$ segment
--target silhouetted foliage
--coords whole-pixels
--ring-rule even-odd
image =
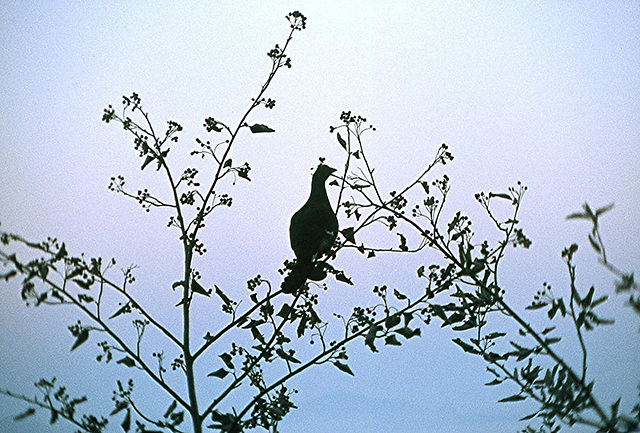
[[[296,31],[305,29],[306,18],[297,11],[286,16],[292,28],[285,43],[270,50],[271,71],[249,108],[234,125],[209,116],[203,123],[208,138],[198,139],[191,155],[208,161],[211,172],[204,175],[191,166],[178,172],[170,168],[170,145],[179,141],[182,125],[170,120],[162,133],[155,128],[137,93],[123,97],[121,109],[105,108],[102,121],[121,125],[133,138],[134,148],[141,160],[141,171],[151,167],[166,175],[169,199],[146,189],[131,191],[122,175],[112,177],[108,189],[138,202],[148,212],[154,207],[168,211],[168,227],[177,230],[182,249],[183,274],[171,287],[181,293],[182,336],[172,333],[160,317],[153,317],[130,286],[135,280],[135,266],[123,267],[121,280],[110,276],[117,261],[71,255],[63,242],[51,238],[38,243],[4,231],[1,236],[0,262],[9,269],[1,279],[22,278],[22,299],[29,305],[72,305],[84,316],[68,328],[74,339],[71,350],[99,337],[97,361],[144,372],[170,402],[156,413],[146,413],[137,406],[133,380],[118,381],[112,397],[114,408],[109,414],[127,432],[184,431],[188,422],[195,433],[208,429],[237,433],[258,427],[275,432],[281,420],[296,406],[288,381],[312,367],[328,364],[347,374],[354,375],[346,349],[358,339],[374,353],[383,345],[401,346],[405,340],[422,335],[433,320],[462,334],[452,340],[463,350],[484,360],[493,380],[486,385],[513,384],[517,391],[499,402],[536,401],[537,409],[522,420],[540,419],[539,428],[527,427],[524,431],[557,432],[561,425],[585,424],[600,432],[637,432],[640,404],[628,415],[619,413],[619,399],[606,411],[593,392],[593,379],[587,378],[587,351],[584,332],[612,322],[598,314],[597,307],[607,300],[592,287],[585,292],[576,287],[575,244],[561,252],[571,280],[567,298],[556,297],[546,283],[526,310],[545,310],[549,320],[571,319],[583,354],[580,366],[570,366],[554,349],[563,337],[551,326],[538,330],[503,297],[507,289],[499,283],[499,266],[509,246],[527,248],[532,244],[519,226],[518,215],[526,187],[519,182],[505,192],[476,194],[476,199],[501,236],[499,242],[476,241],[470,218],[458,210],[447,222],[442,213],[452,186],[449,177],[430,178],[432,170],[454,160],[446,143],[439,146],[431,162],[412,181],[389,192],[381,190],[364,145],[365,134],[376,131],[363,117],[343,111],[338,124],[329,129],[346,155],[342,169],[327,174],[330,186],[338,190],[335,212],[341,220],[338,236],[321,258],[321,270],[332,276],[326,284],[305,283],[298,289],[283,291],[278,283],[258,275],[248,280],[246,299],[235,300],[220,287],[206,283],[194,265],[194,256],[208,253],[200,235],[208,218],[217,208],[233,206],[231,194],[219,192],[223,179],[250,180],[251,164],[234,162],[233,151],[240,134],[275,133],[271,126],[247,121],[257,107],[274,108],[275,101],[264,96],[277,72],[292,65],[286,51]],[[358,285],[340,259],[341,251],[351,249],[365,255],[373,267],[379,254],[414,254],[430,250],[438,253],[438,260],[409,271],[415,276],[401,289],[376,284],[372,290],[377,300],[371,305],[354,305],[351,314],[327,319],[318,314],[319,290],[326,290],[335,283]],[[85,432],[104,432],[108,418],[94,415],[77,416],[76,407],[87,399],[70,397],[64,387],[43,379],[35,385],[42,395],[38,398],[1,390],[7,396],[23,400],[31,405],[16,421],[32,415],[37,407],[50,411],[52,424],[63,418]],[[597,220],[611,205],[593,211],[586,204],[583,211],[567,218],[590,220],[594,226],[588,239],[605,267],[620,278],[616,291],[630,294],[630,304],[640,312],[640,299],[633,275],[620,271],[607,260]],[[193,301],[218,302],[226,322],[196,341],[191,332]],[[166,347],[145,352],[140,344],[148,327],[163,335]],[[204,378],[196,374],[195,365],[212,351],[218,362]],[[518,335],[494,329],[493,316],[506,317],[520,328]],[[124,335],[111,324],[130,319],[135,335]],[[493,211],[496,200],[511,205],[506,217]],[[178,389],[165,379],[169,374],[182,377],[185,387]],[[230,406],[230,395],[250,395],[241,406]],[[215,397],[204,398],[202,388],[211,389],[211,380],[219,383]],[[389,234],[372,237],[365,234],[375,226],[385,227]],[[279,275],[295,269],[294,261],[285,261]],[[25,247],[37,258],[21,258],[16,251]],[[170,361],[164,353],[179,353]],[[116,310],[107,306],[119,301]]]

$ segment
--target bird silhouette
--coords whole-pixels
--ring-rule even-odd
[[[308,279],[316,281],[320,281],[326,277],[323,263],[317,263],[324,255],[328,254],[337,236],[338,230],[338,222],[327,195],[325,184],[329,176],[337,170],[321,163],[313,174],[310,194],[305,204],[292,216],[289,231],[291,247],[296,256],[296,263],[292,270],[285,278],[281,286],[284,293],[296,293],[305,283]]]

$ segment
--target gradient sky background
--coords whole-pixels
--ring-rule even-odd
[[[120,265],[140,264],[135,288],[151,309],[172,323],[178,295],[168,289],[180,271],[178,242],[165,227],[167,214],[155,209],[148,215],[134,202],[107,191],[108,177],[123,173],[131,187],[163,191],[163,179],[150,169],[143,173],[129,138],[120,128],[100,122],[103,107],[120,104],[120,95],[138,91],[159,128],[170,118],[186,127],[170,156],[175,171],[187,166],[195,137],[203,137],[202,120],[209,115],[234,124],[267,76],[270,65],[265,53],[288,34],[287,12],[299,9],[309,18],[306,31],[296,34],[290,52],[294,67],[279,74],[267,96],[277,100],[275,110],[255,112],[249,121],[271,125],[278,133],[241,137],[233,161],[250,161],[252,183],[240,182],[233,188],[234,206],[211,216],[205,238],[210,252],[199,262],[204,281],[240,298],[245,292],[245,281],[259,273],[276,283],[278,266],[291,255],[287,234],[289,217],[307,199],[310,170],[322,155],[336,168],[344,163],[344,153],[327,130],[345,109],[364,116],[379,129],[366,138],[370,156],[385,192],[402,187],[429,163],[440,143],[447,142],[457,159],[433,175],[449,174],[452,184],[448,216],[460,208],[473,219],[477,240],[496,236],[472,195],[479,191],[503,191],[520,179],[529,187],[521,213],[522,225],[534,244],[530,250],[511,250],[504,262],[502,282],[512,303],[523,309],[545,280],[564,295],[568,278],[559,252],[573,242],[579,242],[578,277],[582,290],[593,284],[603,293],[613,294],[613,278],[602,270],[586,241],[588,223],[563,220],[587,201],[595,207],[615,201],[615,208],[604,217],[602,231],[611,260],[624,270],[639,270],[640,50],[640,2],[518,2],[195,2],[186,7],[182,2],[1,2],[0,9],[0,214],[1,228],[39,241],[53,235],[65,241],[70,253],[117,258]],[[349,364],[357,376],[349,377],[331,366],[317,368],[291,382],[299,391],[296,410],[281,424],[281,432],[514,432],[526,426],[516,420],[530,412],[529,404],[499,404],[495,401],[516,391],[512,386],[484,387],[490,377],[482,364],[451,343],[452,333],[435,325],[400,348],[385,347],[373,355],[359,341],[351,346]],[[115,378],[127,378],[131,371],[120,366],[98,367],[94,360],[97,338],[69,354],[73,339],[65,328],[79,317],[72,310],[59,308],[26,309],[20,300],[18,283],[0,284],[0,386],[33,395],[32,382],[57,375],[73,395],[89,394],[92,406],[108,412]],[[601,313],[617,319],[617,325],[589,334],[590,373],[599,380],[595,389],[606,406],[622,395],[625,412],[632,406],[640,379],[639,320],[624,305],[625,298],[613,296]],[[354,288],[338,284],[320,296],[327,320],[332,310],[348,314],[354,302],[368,302],[373,284],[387,284],[413,294],[419,289],[414,270],[439,258],[430,251],[409,259],[384,257],[365,263],[357,253],[346,251],[335,262],[354,278]],[[0,396],[0,432],[48,431],[46,413],[16,425],[11,418],[26,406]],[[170,402],[139,381],[145,407],[166,407]],[[202,330],[217,323],[219,309],[202,304]],[[577,362],[576,344],[567,328],[564,355]],[[49,431],[72,432],[72,425],[60,422]],[[546,327],[541,312],[530,319]],[[121,431],[115,417],[109,431]]]

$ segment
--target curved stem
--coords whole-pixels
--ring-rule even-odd
[[[586,378],[587,362],[587,351],[579,324],[578,323],[575,310],[576,298],[578,294],[575,285],[575,266],[572,265],[570,261],[567,261],[570,279],[570,313],[577,335],[581,349],[582,355],[582,373],[581,377],[583,382]]]
[[[210,414],[217,405],[228,396],[230,392],[234,390],[248,375],[251,371],[264,357],[267,352],[269,352],[268,348],[270,348],[286,323],[288,322],[296,303],[300,297],[300,292],[294,298],[291,304],[290,308],[285,316],[281,321],[278,327],[259,354],[249,365],[243,367],[243,373],[234,379],[234,381],[216,398],[215,398],[203,413],[201,418],[204,418]]]
[[[125,297],[143,316],[147,320],[152,324],[173,342],[177,346],[181,348],[182,346],[181,342],[166,328],[156,320],[140,306],[139,302],[134,299],[129,293],[111,281],[106,279],[100,274],[93,272],[87,267],[86,271],[100,279],[101,283],[103,282]]]
[[[209,347],[223,336],[229,331],[245,321],[254,311],[281,293],[283,292],[280,290],[270,294],[255,304],[240,316],[231,321],[231,322],[212,337],[207,340],[193,355],[194,360],[203,354]]]
[[[580,385],[581,390],[588,393],[591,406],[596,412],[605,425],[609,424],[610,420],[589,389],[582,379],[581,380],[574,371],[544,340],[530,325],[526,322],[501,298],[498,302],[503,310],[519,324],[527,333],[533,337],[540,346],[544,348],[546,353],[553,359],[555,363],[559,365],[564,369],[574,382]],[[476,280],[477,283],[481,284],[481,282]]]
[[[53,407],[52,403],[49,400],[48,404],[37,399],[37,397],[28,397],[24,395],[17,394],[9,390],[0,388],[0,393],[12,398],[20,400],[40,407],[51,411],[57,413],[57,415],[67,420],[75,425],[79,428],[85,431],[89,432],[86,427],[66,411]]]
[[[127,344],[101,319],[98,317],[83,304],[77,300],[70,294],[55,283],[47,278],[42,278],[43,282],[67,297],[70,302],[101,327],[103,332],[106,332],[120,347],[123,351],[140,365],[141,369],[159,385],[163,389],[184,407],[189,410],[189,404],[157,375],[151,369],[133,350],[129,348]]]
[[[250,403],[245,406],[237,415],[240,420],[260,398],[310,367],[318,363],[325,357],[335,352],[357,338],[369,332],[369,327],[363,327],[360,330],[345,337],[345,338],[328,349],[323,351],[301,366],[293,370],[269,386],[264,388],[257,394],[253,398]],[[400,314],[405,312],[424,302],[429,298],[429,294],[427,292],[415,301],[410,303],[402,309],[395,314]],[[373,326],[378,326],[384,324],[386,317],[372,323]]]
[[[221,176],[220,175],[223,169],[226,160],[241,128],[245,125],[246,120],[251,112],[260,104],[260,101],[277,72],[282,66],[279,62],[274,64],[272,70],[257,96],[253,101],[249,108],[242,117],[235,128],[219,163],[212,183],[206,195],[205,196],[203,205],[197,217],[193,232],[191,236],[194,241],[199,230],[204,216],[206,205],[214,191]],[[296,29],[292,29],[284,46],[281,53],[284,54],[292,38],[293,33]]]

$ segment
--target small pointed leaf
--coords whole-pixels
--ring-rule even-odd
[[[408,297],[396,289],[393,289],[393,293],[396,298],[397,299],[401,301],[409,299],[408,298]]]
[[[356,244],[356,242],[354,234],[354,227],[349,227],[340,231],[340,233],[344,236],[347,241],[353,244]]]
[[[192,283],[191,288],[193,292],[208,297],[210,296],[212,291],[211,289],[207,290],[203,287],[195,280],[193,280]]]
[[[580,212],[576,212],[576,213],[569,214],[565,219],[590,219],[590,217],[584,213]]]
[[[588,237],[590,243],[593,249],[599,254],[601,253],[601,248],[600,246],[592,236],[593,235],[589,234]]]
[[[177,405],[177,401],[175,399],[170,405],[166,411],[163,417],[166,418],[176,409]]]
[[[229,374],[229,372],[223,368],[221,368],[209,374],[206,376],[211,377],[216,377],[221,379],[225,377]]]
[[[27,410],[17,415],[12,418],[16,421],[19,421],[29,417],[35,414],[35,408],[28,408]]]
[[[614,203],[612,203],[610,204],[600,208],[596,209],[595,214],[597,216],[599,216],[604,213],[609,211],[610,210],[614,207]]]
[[[354,376],[354,373],[346,363],[343,363],[339,361],[334,361],[333,364],[340,370],[352,376]]]
[[[517,394],[498,400],[498,402],[513,402],[525,400],[526,398],[525,396]]]
[[[280,317],[284,319],[288,317],[290,313],[291,309],[291,308],[288,304],[284,303],[281,308],[279,312],[275,315],[278,317]]]
[[[118,364],[122,364],[130,368],[134,367],[136,363],[135,360],[128,356],[125,357],[117,361]]]
[[[127,410],[127,412],[121,424],[122,429],[126,432],[128,432],[130,429],[131,415],[129,410]]]
[[[155,158],[155,156],[151,155],[147,155],[147,156],[141,167],[141,170],[144,170],[148,164],[152,162]]]
[[[347,144],[345,140],[343,139],[339,133],[337,133],[337,137],[338,141],[342,147],[346,150],[347,150]]]
[[[420,336],[421,334],[421,329],[419,328],[412,329],[406,326],[404,327],[396,330],[394,331],[401,335],[407,339],[409,339],[415,336]]]
[[[232,357],[231,355],[227,353],[224,353],[218,356],[223,360],[223,361],[228,368],[231,369],[235,369],[235,367],[233,363],[232,362]]]
[[[400,346],[401,344],[397,339],[397,338],[394,334],[387,336],[385,339],[385,344],[387,345],[391,345]]]
[[[401,322],[401,318],[399,314],[395,314],[386,318],[385,322],[385,326],[387,329],[391,329],[397,325]]]
[[[266,133],[275,132],[275,130],[263,124],[255,124],[249,127],[252,133]]]
[[[54,261],[57,261],[67,256],[67,253],[66,248],[64,243],[63,243],[60,249],[56,254],[54,258]]]
[[[286,352],[281,348],[277,348],[279,349],[276,349],[276,353],[283,359],[290,362],[298,364],[302,363],[292,355]]]
[[[376,352],[378,351],[374,344],[377,332],[379,330],[379,326],[372,323],[370,326],[368,331],[365,337],[365,345],[366,345],[370,348],[372,352]]]
[[[109,319],[112,319],[126,312],[130,311],[130,303],[127,303],[124,305],[119,309],[111,316],[110,315]]]
[[[492,197],[502,198],[503,199],[512,200],[512,199],[508,194],[504,193],[494,193],[490,192],[489,195],[490,199]]]
[[[341,271],[335,275],[336,280],[339,281],[343,282],[349,285],[353,285],[353,283],[351,279],[345,275],[343,271]]]
[[[465,352],[473,354],[480,354],[480,352],[475,348],[471,345],[465,342],[459,338],[457,338],[453,340],[452,341],[462,348]]]
[[[222,300],[224,304],[228,305],[232,303],[231,299],[227,297],[225,293],[216,285],[215,286],[215,292],[218,297]]]
[[[71,349],[72,352],[74,350],[85,342],[86,342],[89,336],[89,329],[85,328],[80,332],[76,338],[76,340],[73,345]]]

